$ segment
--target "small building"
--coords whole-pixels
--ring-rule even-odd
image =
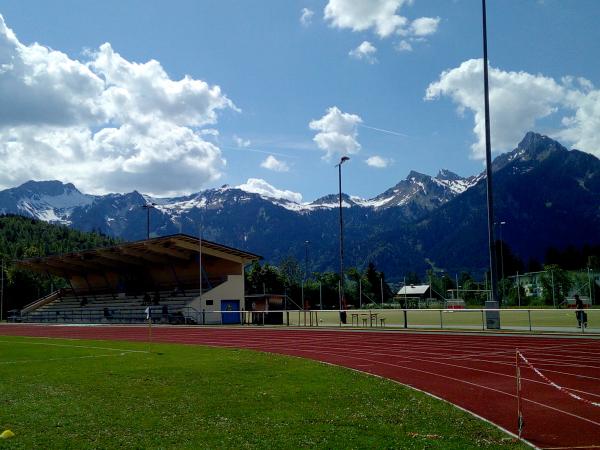
[[[405,285],[397,292],[396,297],[416,298],[421,299],[425,299],[430,297],[430,285]]]
[[[22,312],[28,317],[66,321],[89,318],[90,322],[99,316],[103,321],[122,322],[143,321],[150,298],[153,307],[172,316],[177,315],[184,319],[199,323],[240,323],[245,304],[244,299],[244,269],[246,265],[261,258],[255,254],[183,234],[178,234],[112,246],[41,258],[34,258],[18,261],[18,267],[40,273],[53,275],[65,279],[68,287],[55,292],[25,307]]]
[[[251,312],[251,323],[258,324],[283,324],[283,310],[287,309],[286,296],[281,294],[274,294],[267,293],[263,294],[246,295],[245,299],[246,304],[245,307],[246,311]]]
[[[414,308],[429,307],[431,302],[430,301],[432,291],[430,285],[404,285],[397,293],[394,297],[394,301],[400,304],[404,308]],[[433,300],[437,302],[437,299]]]

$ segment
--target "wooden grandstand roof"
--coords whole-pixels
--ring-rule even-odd
[[[101,271],[109,269],[124,269],[136,266],[146,266],[156,264],[167,264],[190,261],[199,251],[200,243],[198,238],[183,234],[167,236],[132,242],[106,247],[51,256],[31,258],[17,261],[17,266],[24,269],[63,276],[70,274],[82,274],[92,271]],[[226,258],[230,256],[240,260],[244,264],[263,258],[255,254],[202,239],[202,246],[203,254],[207,250],[221,254]]]

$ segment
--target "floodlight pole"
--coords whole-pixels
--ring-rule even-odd
[[[141,206],[147,210],[147,238],[149,241],[150,237],[150,209],[154,208],[156,205],[156,203],[151,202],[153,203],[147,203]]]
[[[497,274],[496,259],[495,242],[493,225],[494,220],[492,177],[491,143],[490,130],[489,95],[488,68],[487,33],[486,8],[486,0],[482,0],[483,49],[484,88],[485,126],[486,150],[486,175],[487,197],[488,227],[488,235],[490,268],[491,294],[491,301],[498,302],[497,287]]]
[[[304,286],[306,282],[308,273],[308,251],[309,241],[305,239],[305,260],[304,275],[302,283],[302,298],[303,308],[305,305],[304,290]]]
[[[503,225],[507,225],[505,221],[500,221],[499,223],[498,221],[499,229],[500,249],[500,259],[501,263],[500,280],[504,279],[504,267],[503,248],[504,244],[503,239],[502,229]]]
[[[202,307],[202,290],[203,292],[202,283],[203,279],[202,266],[202,222],[199,227],[199,302],[201,309]]]
[[[340,231],[340,287],[339,302],[340,316],[342,316],[342,308],[345,304],[344,281],[344,251],[343,228],[343,219],[342,196],[342,173],[341,168],[342,164],[350,159],[348,156],[342,156],[340,162],[336,165],[338,168],[339,194],[339,209]]]

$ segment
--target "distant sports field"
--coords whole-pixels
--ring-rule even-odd
[[[424,309],[403,310],[399,309],[363,309],[361,310],[349,310],[347,314],[347,322],[349,326],[379,326],[403,328],[405,316],[408,327],[470,329],[482,329],[485,322],[485,316],[481,309],[458,309],[454,310]],[[531,331],[567,331],[571,332],[577,330],[577,321],[574,309],[503,309],[499,311],[500,321],[504,330]],[[339,311],[312,311],[314,325],[329,326],[339,325]],[[588,332],[600,332],[600,309],[586,309],[589,319],[589,325]],[[301,311],[289,312],[290,325],[298,325],[302,326],[310,324],[310,315]],[[375,314],[371,320],[369,313]],[[383,325],[380,319],[384,319]]]
[[[390,381],[342,368],[302,359],[252,351],[169,344],[149,344],[118,341],[97,341],[0,336],[0,432],[9,428],[17,435],[9,440],[0,440],[0,448],[308,448],[520,448],[526,448],[494,427],[448,404]]]

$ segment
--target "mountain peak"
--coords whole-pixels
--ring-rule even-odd
[[[566,148],[556,141],[547,136],[530,131],[526,133],[526,135],[518,145],[517,149],[522,151],[529,156],[537,159],[542,154],[557,151],[567,151]]]
[[[408,175],[406,179],[408,181],[412,180],[412,179],[420,181],[424,180],[428,180],[432,178],[428,175],[412,170],[411,170]]]
[[[459,175],[447,169],[441,169],[438,173],[435,178],[439,180],[457,181],[463,179]]]
[[[67,183],[65,184],[58,180],[42,181],[29,180],[15,189],[19,190],[26,191],[32,194],[38,194],[52,196],[57,196],[65,194],[70,194],[72,193],[81,194],[72,183]]]
[[[498,171],[510,165],[514,167],[515,163],[518,166],[513,169],[521,173],[527,172],[550,156],[559,152],[569,152],[566,148],[556,141],[549,137],[535,132],[528,132],[522,140],[514,150],[508,153],[504,153],[495,158],[493,162],[493,170]]]
[[[317,199],[312,202],[311,201],[311,205],[339,205],[339,194],[328,194]],[[342,201],[351,205],[355,204],[354,200],[348,195],[342,192]]]

